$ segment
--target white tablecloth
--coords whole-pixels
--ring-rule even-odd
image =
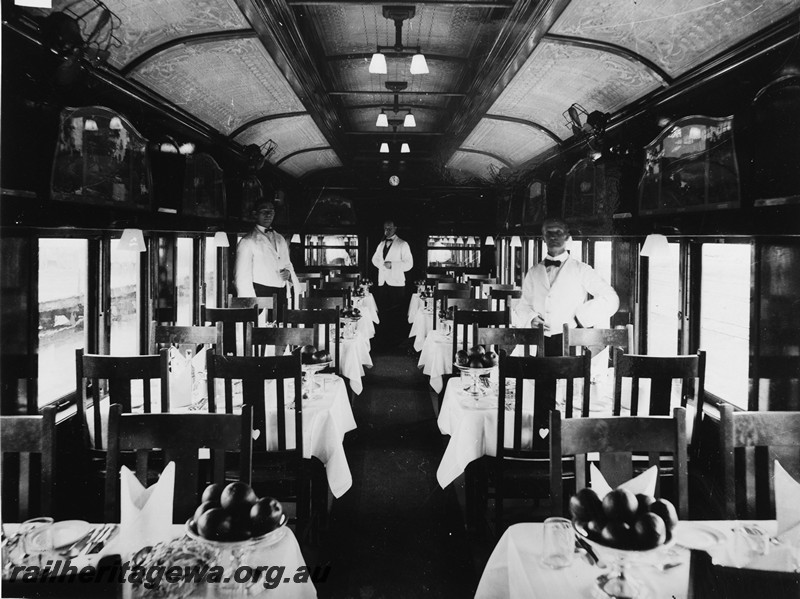
[[[315,379],[322,383],[303,404],[304,458],[316,457],[325,465],[328,482],[332,493],[335,497],[341,497],[352,485],[352,477],[343,447],[344,434],[355,429],[356,425],[344,383],[340,376],[329,374],[316,374]],[[265,439],[254,439],[254,447],[260,447],[273,448],[277,446],[277,417],[274,394],[267,391],[267,410],[268,430]],[[294,411],[286,409],[287,443],[291,448],[294,443]],[[107,438],[108,400],[104,400],[101,404],[103,447],[107,447]],[[221,412],[225,407],[221,388],[217,396],[217,410]],[[87,419],[91,424],[94,412],[90,407],[87,411]],[[241,398],[234,398],[234,409],[241,408]],[[293,397],[290,382],[287,386],[287,397]],[[188,411],[188,407],[173,410],[177,413]],[[90,436],[93,441],[93,430],[90,425]],[[139,406],[133,405],[134,410],[139,411]],[[155,412],[161,411],[156,407]]]
[[[591,565],[577,554],[572,565],[559,571],[550,569],[540,564],[543,538],[543,523],[526,523],[510,526],[499,541],[488,561],[478,586],[475,599],[582,599],[593,596],[597,576],[606,571]],[[632,567],[635,575],[649,586],[653,597],[659,599],[663,598],[685,599],[688,593],[689,579],[689,550],[677,547],[666,557],[667,563],[682,563],[678,566],[664,570],[645,565]],[[675,535],[679,539],[683,525],[690,530],[693,524],[713,528],[723,533],[728,542],[709,552],[715,555],[717,551],[725,550],[733,542],[732,527],[733,523],[729,521],[714,521],[698,522],[687,521],[679,523]],[[776,529],[776,521],[760,521],[759,526],[772,535]],[[778,553],[773,546],[772,551]]]
[[[357,331],[355,337],[342,339],[340,342],[341,355],[340,360],[340,373],[350,381],[350,385],[354,393],[358,395],[363,391],[363,385],[362,378],[365,374],[364,367],[372,367],[373,363],[371,359],[369,337],[362,335]],[[359,331],[362,323],[368,322],[371,324],[370,320],[366,318],[361,318],[358,322]]]
[[[413,346],[416,351],[421,351],[424,343],[429,333],[433,328],[433,313],[431,307],[425,308],[424,302],[420,299],[418,294],[414,292],[409,304],[408,321],[411,325],[409,333],[409,338],[414,338],[414,342]],[[432,306],[433,302],[432,298],[427,300],[428,306]]]
[[[290,599],[312,599],[318,596],[313,582],[293,582],[293,578],[300,568],[308,568],[294,533],[289,527],[284,527],[284,534],[276,543],[267,545],[257,545],[249,555],[240,565],[255,568],[260,566],[284,568],[280,582],[276,587],[268,590],[264,588],[264,580],[266,572],[262,571],[261,580],[252,585],[200,584],[186,597],[210,599],[235,596],[248,597],[262,597]],[[118,534],[107,546],[97,553],[90,556],[80,556],[71,560],[70,564],[79,570],[87,566],[96,567],[102,557],[119,553],[121,545],[124,541]],[[134,589],[131,583],[126,582],[121,585],[123,598],[157,596],[171,596],[175,593],[164,593],[173,585],[162,576],[159,587],[160,593],[149,592],[141,587]],[[170,527],[168,536],[172,539],[179,539],[185,535],[185,524],[175,524]],[[62,584],[70,584],[63,582],[47,582],[50,594]],[[225,576],[233,576],[231,565],[227,562],[219,564],[225,569]],[[13,534],[19,525],[15,524],[6,524],[6,532]],[[105,582],[109,579],[109,574],[104,574],[101,579]],[[62,565],[59,571],[63,572],[66,566]],[[60,559],[64,557],[55,556],[53,561]],[[130,576],[131,571],[127,570],[126,578]],[[269,575],[274,576],[277,570]]]
[[[453,349],[451,336],[442,334],[440,329],[430,331],[420,348],[421,353],[418,363],[418,367],[423,369],[423,374],[430,376],[430,385],[437,393],[441,392],[443,385],[443,377],[452,373],[453,369]],[[415,349],[417,344],[415,340]]]

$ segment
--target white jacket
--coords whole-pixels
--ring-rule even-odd
[[[386,258],[383,257],[383,251],[386,240],[379,243],[372,258],[372,263],[378,270],[378,287],[384,284],[395,287],[401,287],[405,285],[405,272],[409,271],[413,266],[413,258],[411,253],[409,244],[405,241],[395,236],[389,249]],[[391,262],[392,269],[387,269],[384,265],[385,260]]]
[[[515,307],[516,321],[528,324],[537,313],[544,320],[546,337],[562,333],[564,322],[573,327],[577,325],[576,317],[583,327],[608,327],[610,318],[619,308],[619,298],[614,289],[594,271],[592,267],[570,256],[562,264],[551,286],[544,263],[540,263],[530,269],[524,279],[522,289],[522,299]],[[587,294],[591,294],[594,298],[588,301]]]
[[[289,255],[289,246],[283,236],[276,232],[265,233],[256,227],[241,239],[237,247],[235,271],[235,283],[238,297],[256,297],[253,283],[274,287],[284,287],[287,283],[280,277],[280,270],[285,268],[289,270],[296,289],[296,276]]]

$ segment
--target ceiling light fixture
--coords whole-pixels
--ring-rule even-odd
[[[515,248],[522,248],[521,237],[516,235],[511,237],[510,243],[510,247]]]
[[[88,118],[84,120],[84,130],[87,131],[98,131],[98,127],[97,123],[94,119]]]
[[[410,48],[404,47],[402,43],[402,33],[403,21],[415,17],[415,6],[382,6],[382,13],[385,18],[393,20],[395,24],[395,42],[393,46],[384,46],[378,45],[376,51],[372,56],[369,67],[369,72],[375,74],[388,74],[385,51],[388,50],[395,54],[413,53],[410,69],[410,74],[428,74],[429,70],[424,56],[420,47]]]
[[[403,124],[404,127],[416,127],[416,123],[415,118],[410,109],[405,117]]]
[[[487,236],[484,242],[484,245],[487,246],[494,246],[495,244],[494,238],[491,236]]]
[[[381,111],[377,118],[376,125],[378,127],[387,127],[389,126],[388,119],[383,109],[381,109]]]
[[[381,143],[379,152],[388,154],[389,152],[389,146],[387,142],[382,142],[384,143]]]
[[[400,152],[403,153],[410,153],[410,147],[408,143],[402,143]]]

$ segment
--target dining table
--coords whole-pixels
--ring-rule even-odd
[[[434,324],[433,305],[433,297],[421,298],[419,293],[413,293],[409,302],[408,315],[408,321],[411,326],[408,337],[414,339],[413,347],[416,352],[421,351],[428,335],[433,329]]]
[[[497,543],[484,569],[474,599],[583,599],[589,597],[608,597],[597,588],[598,577],[609,572],[613,563],[613,553],[604,552],[593,545],[595,555],[601,559],[597,562],[576,546],[576,553],[570,565],[560,569],[553,569],[542,564],[544,522],[513,524],[504,533]],[[726,521],[686,521],[679,522],[672,534],[672,543],[656,552],[630,552],[625,569],[627,575],[635,577],[642,585],[642,596],[654,599],[688,599],[690,583],[690,550],[707,552],[714,563],[728,564],[739,551],[735,531],[742,522]],[[773,520],[749,523],[764,533],[764,553],[750,551],[745,562],[740,562],[748,568],[790,573],[797,567],[792,547],[773,539],[778,524]]]
[[[173,524],[167,527],[149,550],[145,547],[129,547],[122,535],[118,534],[99,547],[92,547],[91,552],[67,555],[71,543],[34,556],[23,553],[21,540],[15,536],[20,524],[5,524],[4,530],[13,546],[3,553],[8,560],[3,566],[2,597],[53,597],[76,596],[131,599],[157,597],[217,599],[235,597],[299,599],[314,599],[317,595],[314,581],[295,579],[295,574],[308,569],[296,536],[288,525],[268,534],[263,540],[250,542],[245,549],[189,537],[185,524]],[[170,567],[190,567],[196,564],[224,568],[222,575],[231,579],[218,582],[201,582],[170,579],[165,574]],[[50,560],[50,572],[63,575],[23,581],[24,575],[19,569],[15,577],[13,568],[44,565]],[[86,526],[89,530],[114,527],[106,524],[91,524],[80,521],[63,521],[53,525]],[[158,582],[157,586],[147,588],[135,577],[133,565],[142,565],[146,583]],[[259,580],[255,580],[255,569],[263,567]],[[71,577],[67,566],[74,566],[76,574]],[[82,581],[78,575],[85,573]]]
[[[344,380],[334,373],[313,373],[305,375],[307,380],[303,405],[303,449],[305,458],[316,457],[324,464],[331,494],[338,499],[352,486],[352,476],[344,450],[344,438],[346,433],[357,428]],[[262,431],[254,441],[254,447],[266,444],[262,449],[275,449],[277,441],[277,415],[275,381],[268,381],[265,388],[267,424],[268,431]],[[183,413],[207,410],[206,401],[202,396],[197,402],[170,406],[173,413]],[[107,398],[100,403],[101,427],[103,447],[107,447],[107,436],[109,403]],[[290,405],[286,407],[287,444],[292,448],[295,438],[295,419],[288,414],[294,407]],[[234,398],[233,402],[234,412],[239,411],[242,405],[241,384],[238,380],[233,386]],[[134,412],[142,411],[141,397],[133,396],[132,407]],[[293,397],[293,381],[287,381],[286,397]],[[86,413],[87,421],[92,423],[94,407],[88,407]],[[223,397],[222,381],[218,381],[217,397]],[[89,427],[90,439],[94,445],[94,427]],[[224,410],[224,402],[217,402],[218,411]],[[159,412],[159,406],[154,406],[154,412]]]

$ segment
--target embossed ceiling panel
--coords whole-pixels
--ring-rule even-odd
[[[508,162],[513,168],[518,166],[554,145],[554,141],[549,137],[537,129],[522,124],[485,118],[479,123],[461,146],[462,148],[483,151],[496,155]]]
[[[257,124],[247,129],[234,139],[245,146],[253,143],[260,145],[270,139],[276,143],[276,149],[268,160],[274,164],[282,158],[296,151],[309,148],[330,146],[323,136],[310,116],[306,115],[297,116],[272,120]]]
[[[613,43],[627,48],[649,59],[674,77],[708,60],[749,36],[787,16],[798,9],[798,0],[647,0],[631,1],[609,0],[572,0],[550,32]]]
[[[440,54],[454,56],[467,56],[478,41],[493,34],[492,28],[480,27],[487,19],[491,11],[485,8],[421,5],[417,4],[414,18],[403,21],[402,44],[411,47],[420,46],[425,54]],[[322,23],[318,34],[324,51],[327,56],[363,52],[373,52],[378,45],[389,46],[395,43],[395,21],[382,17],[382,4],[362,5],[340,5],[307,6],[302,9],[316,23]]]
[[[181,37],[219,31],[250,28],[249,24],[237,7],[235,0],[197,0],[176,2],[172,0],[106,0],[105,3],[121,21],[121,25],[113,34],[121,41],[121,45],[112,45],[109,64],[120,69],[138,56],[162,44]],[[53,4],[53,11],[62,11],[67,6],[72,13],[79,15],[86,13],[97,4],[95,0],[56,0]],[[100,12],[96,11],[86,18],[84,37],[93,30]]]
[[[348,117],[351,129],[355,131],[364,131],[378,133],[391,133],[391,128],[377,127],[375,123],[381,109],[375,108],[348,110]],[[412,112],[416,122],[416,127],[408,128],[401,126],[397,129],[398,134],[405,133],[428,133],[436,130],[436,120],[440,115],[440,111],[413,108]],[[402,109],[396,114],[390,110],[385,111],[388,118],[395,118],[404,119],[409,110]]]
[[[384,94],[368,94],[347,96],[347,100],[345,103],[345,108],[368,105],[372,106],[376,105],[388,108],[393,106],[394,98],[392,94],[386,93]],[[399,96],[399,101],[400,105],[408,105],[423,104],[427,106],[432,106],[436,108],[445,109],[447,104],[448,98],[443,96]]]
[[[446,167],[452,175],[461,180],[477,177],[488,180],[492,178],[492,173],[498,171],[506,166],[501,162],[489,156],[470,152],[456,151],[446,165]]]
[[[563,139],[572,135],[571,130],[564,124],[563,113],[571,104],[577,102],[589,111],[598,110],[611,114],[642,96],[660,87],[660,81],[647,69],[639,64],[609,53],[593,49],[547,42],[543,42],[534,51],[518,74],[497,99],[488,112],[492,114],[515,117],[533,121],[544,126]]]
[[[283,169],[292,176],[299,177],[309,172],[317,170],[342,166],[341,162],[334,151],[330,150],[320,150],[307,152],[293,156],[280,164],[279,168]]]
[[[244,123],[262,116],[287,112],[301,112],[306,110],[257,38],[215,41],[171,48],[147,61],[132,74],[135,79],[225,134],[229,134]]]

